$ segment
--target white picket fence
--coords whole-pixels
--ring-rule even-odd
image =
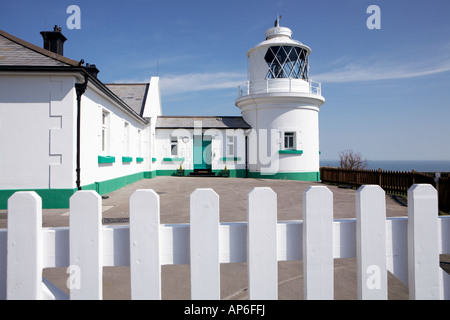
[[[219,223],[219,196],[211,189],[197,189],[190,195],[190,224],[160,224],[160,209],[159,196],[152,190],[136,190],[130,199],[130,225],[102,226],[102,198],[94,191],[79,191],[70,200],[70,227],[42,228],[41,199],[33,192],[17,192],[8,201],[8,229],[0,229],[0,299],[53,299],[68,298],[41,277],[43,268],[69,267],[70,299],[102,299],[102,266],[130,266],[132,299],[161,299],[161,266],[171,264],[191,264],[191,299],[220,299],[220,263],[247,262],[249,299],[277,299],[278,293],[277,261],[303,260],[304,284],[304,298],[309,299],[333,299],[333,264],[335,258],[357,257],[357,286],[359,299],[387,299],[387,270],[409,286],[410,299],[450,299],[450,276],[439,267],[439,254],[450,254],[450,218],[438,216],[437,193],[431,185],[413,185],[408,193],[408,217],[386,218],[385,193],[380,187],[371,185],[363,186],[356,192],[356,219],[333,220],[333,194],[326,186],[312,186],[303,193],[303,221],[277,221],[277,196],[270,188],[254,188],[248,195],[247,222]]]

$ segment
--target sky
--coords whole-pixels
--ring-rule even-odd
[[[234,105],[238,95],[238,86],[247,80],[247,51],[264,40],[264,32],[273,25],[277,16],[281,15],[280,25],[293,30],[293,37],[313,49],[309,58],[311,79],[322,82],[322,94],[326,100],[319,113],[319,125],[321,158],[328,160],[338,159],[340,151],[351,149],[369,160],[450,160],[450,0],[317,0],[313,1],[295,0],[189,0],[144,1],[136,0],[121,1],[81,0],[15,0],[0,2],[0,29],[36,45],[43,46],[40,31],[52,31],[54,25],[60,26],[67,39],[64,49],[64,56],[96,65],[100,71],[99,79],[105,83],[147,83],[152,76],[160,76],[163,115],[220,116],[240,116],[240,110]],[[71,4],[80,7],[79,29],[72,28],[74,11],[66,11]],[[380,9],[378,17],[367,8],[374,4]],[[368,28],[368,24],[379,23],[379,29]]]

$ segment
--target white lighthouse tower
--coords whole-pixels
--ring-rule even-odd
[[[316,181],[320,180],[319,167],[319,124],[318,120],[319,108],[325,101],[321,94],[321,84],[313,81],[309,78],[309,70],[308,59],[311,49],[307,46],[291,38],[292,32],[289,28],[279,26],[279,17],[275,22],[275,26],[268,29],[265,33],[266,40],[255,46],[247,52],[248,62],[248,80],[246,84],[239,87],[239,96],[235,103],[240,110],[245,121],[252,126],[252,130],[248,137],[248,176],[252,177]]]

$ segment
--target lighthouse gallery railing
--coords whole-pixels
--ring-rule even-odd
[[[321,95],[321,83],[310,79],[308,81],[289,78],[284,79],[268,79],[257,81],[248,81],[238,86],[238,96],[241,97],[252,94],[268,93],[283,92],[289,92],[306,93],[318,95]]]

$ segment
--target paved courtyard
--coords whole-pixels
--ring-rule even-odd
[[[276,192],[278,203],[278,220],[302,220],[302,193],[311,185],[324,185],[316,182],[308,182],[284,180],[256,179],[181,177],[156,177],[152,179],[144,179],[109,194],[102,202],[104,224],[127,224],[129,198],[136,189],[152,189],[160,195],[161,215],[161,223],[189,223],[189,196],[196,188],[211,188],[220,196],[220,222],[246,221],[247,203],[247,194],[255,187],[270,187]],[[190,276],[189,265],[171,265],[162,267],[162,299],[190,299]],[[231,264],[221,264],[221,299],[247,299],[247,263],[233,263]],[[303,270],[301,261],[278,262],[279,274],[279,299],[303,299]],[[356,299],[356,259],[335,259],[335,299]],[[129,267],[104,267],[104,299],[130,299]],[[355,217],[355,190],[326,185],[333,193],[335,219]],[[67,209],[43,210],[43,227],[68,226],[69,214]],[[65,268],[44,269],[44,276],[68,293],[66,282],[68,275]],[[398,280],[389,274],[389,299],[408,299],[408,289]],[[407,208],[389,196],[386,196],[386,204],[387,216],[407,216]],[[0,228],[6,228],[6,214],[4,210],[0,212]]]

